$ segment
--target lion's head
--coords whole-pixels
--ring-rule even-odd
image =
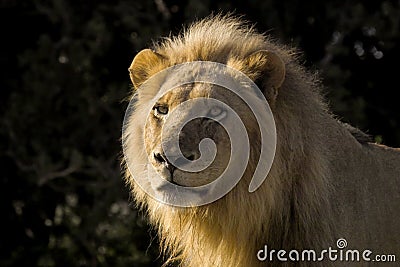
[[[221,123],[230,125],[232,130],[236,125],[235,116],[239,116],[245,127],[248,137],[243,135],[238,143],[242,143],[249,138],[251,149],[249,156],[251,160],[244,178],[249,180],[258,159],[261,142],[258,123],[251,110],[250,103],[245,103],[241,97],[221,85],[202,82],[186,82],[177,86],[171,80],[181,81],[190,76],[195,80],[203,72],[209,72],[210,76],[226,75],[222,79],[236,79],[239,90],[249,98],[258,99],[252,101],[261,102],[260,96],[255,93],[261,89],[252,87],[239,79],[237,71],[254,84],[254,81],[266,87],[265,94],[272,103],[284,80],[285,74],[285,62],[273,51],[257,47],[249,51],[237,51],[237,54],[231,53],[221,56],[227,48],[221,47],[210,48],[210,53],[206,55],[197,46],[196,51],[191,51],[190,58],[184,57],[179,59],[170,54],[169,48],[165,46],[154,50],[146,49],[137,54],[129,69],[132,81],[136,89],[136,110],[131,120],[140,120],[146,123],[138,131],[144,133],[134,137],[140,139],[144,146],[147,157],[143,157],[140,165],[150,163],[160,177],[179,186],[196,187],[208,184],[220,177],[228,165],[232,156],[237,157],[238,151],[231,156],[232,149],[230,137]],[[196,171],[188,171],[181,167],[186,163],[200,161],[202,154],[200,150],[201,144],[206,139],[210,139],[214,142],[216,153],[206,168]],[[216,62],[223,64],[226,68],[221,75],[213,66],[206,69],[186,64],[177,71],[159,75],[168,68],[184,63],[197,61]],[[176,137],[179,139],[179,147],[173,147],[166,151],[163,143]],[[177,107],[197,99],[178,112],[173,112]],[[166,92],[161,92],[162,86],[175,86]],[[143,171],[152,184],[152,177],[147,171]],[[165,125],[167,118],[172,126],[165,130]],[[196,119],[188,118],[196,110]],[[157,184],[153,186],[154,191],[161,187]],[[152,105],[150,110],[144,111],[148,105]],[[209,104],[208,99],[217,100]],[[225,103],[229,110],[219,103]],[[156,74],[162,77],[154,78]],[[179,125],[185,125],[180,130]],[[135,148],[140,151],[139,146]],[[183,153],[178,155],[177,151]]]

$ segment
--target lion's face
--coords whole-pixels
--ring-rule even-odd
[[[215,99],[223,102],[236,111],[239,116],[249,114],[248,107],[233,93],[221,87],[198,83],[173,89],[168,92],[159,99],[153,107],[147,119],[145,126],[144,142],[149,161],[157,172],[163,178],[178,185],[191,187],[204,185],[213,181],[219,177],[228,165],[231,154],[231,147],[229,137],[221,123],[230,123],[232,114],[222,107],[209,104],[192,120],[185,124],[183,122],[187,120],[190,110],[179,114],[173,114],[174,109],[179,105],[189,100],[209,98]],[[179,142],[179,148],[185,158],[191,161],[197,160],[201,155],[199,149],[199,145],[202,140],[209,137],[216,145],[216,155],[211,165],[199,172],[194,172],[184,171],[173,165],[177,165],[167,158],[162,143],[171,138],[175,138],[178,134]],[[180,132],[175,129],[162,132],[166,120],[172,120],[172,124],[180,124],[185,125]],[[193,109],[195,104],[188,109]],[[178,162],[180,158],[174,160]]]

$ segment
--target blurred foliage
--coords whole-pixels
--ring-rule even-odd
[[[137,211],[122,178],[120,136],[126,98],[131,90],[127,69],[135,53],[150,45],[152,40],[170,33],[177,33],[183,24],[217,11],[233,11],[256,23],[259,30],[267,32],[291,46],[298,46],[304,53],[304,62],[310,69],[319,69],[326,89],[327,98],[335,114],[372,135],[379,141],[392,146],[400,146],[400,110],[397,99],[398,81],[396,64],[400,55],[400,1],[390,1],[288,1],[255,0],[243,1],[181,1],[177,0],[131,1],[125,0],[77,1],[55,0],[31,1],[2,1],[0,3],[0,21],[2,37],[0,59],[1,66],[0,79],[0,153],[1,179],[0,206],[4,214],[0,231],[0,266],[160,266],[163,259],[159,256],[155,234],[148,227],[141,213]]]

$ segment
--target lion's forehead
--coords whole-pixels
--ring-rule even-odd
[[[214,86],[203,83],[195,83],[191,84],[188,84],[171,89],[166,92],[162,95],[157,102],[161,104],[166,104],[172,108],[188,100],[203,97],[207,98],[210,97],[215,89]]]

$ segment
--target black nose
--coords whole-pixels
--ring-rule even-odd
[[[163,154],[159,153],[154,153],[154,157],[155,159],[158,163],[162,163],[167,162],[167,160]]]
[[[171,164],[163,153],[154,153],[153,155],[155,160],[160,164],[163,164],[170,172],[172,174],[176,168],[175,166]]]

